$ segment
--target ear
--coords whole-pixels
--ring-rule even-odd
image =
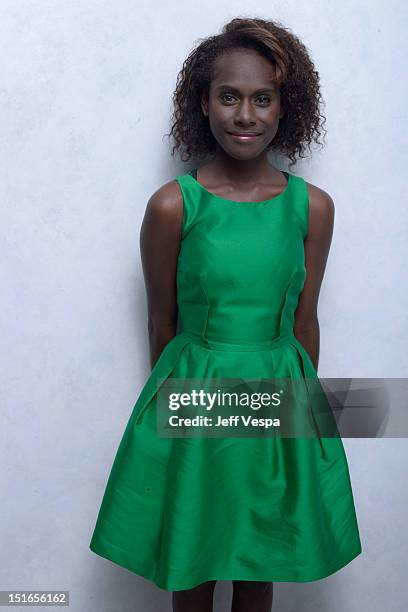
[[[208,109],[209,105],[208,100],[208,92],[203,92],[201,99],[201,106],[204,116],[208,116]]]
[[[281,107],[279,118],[279,119],[283,119],[282,118],[285,114],[285,110]]]

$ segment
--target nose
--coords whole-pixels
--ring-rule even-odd
[[[248,126],[256,124],[256,118],[254,110],[249,100],[243,100],[238,106],[236,114],[234,120],[234,122],[238,125]]]

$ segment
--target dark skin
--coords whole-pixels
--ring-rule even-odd
[[[210,125],[218,146],[213,159],[198,170],[197,179],[206,189],[220,197],[237,201],[259,201],[273,198],[285,189],[286,177],[269,163],[265,148],[273,139],[284,111],[281,107],[279,91],[274,84],[274,68],[270,61],[253,50],[235,48],[217,59],[215,73],[208,93],[202,96],[202,111],[209,119]],[[173,179],[158,189],[149,199],[142,224],[140,238],[142,264],[147,296],[150,363],[153,367],[165,346],[176,334],[178,310],[177,304],[176,272],[180,244],[183,209],[182,195],[178,184]],[[304,243],[306,278],[295,315],[294,334],[305,348],[317,371],[319,362],[320,332],[317,311],[319,294],[332,239],[335,209],[331,195],[307,182],[309,198],[309,231]],[[228,135],[228,131],[251,131],[262,134],[253,141],[237,142]]]
[[[214,158],[198,170],[197,179],[206,189],[220,197],[231,200],[256,202],[273,198],[285,189],[287,182],[285,176],[270,164],[267,158],[266,146],[273,140],[284,112],[281,107],[279,89],[274,82],[274,68],[270,61],[253,50],[235,48],[217,59],[214,76],[208,92],[202,96],[202,111],[209,119],[211,130],[218,144]],[[165,184],[150,197],[142,224],[140,243],[148,306],[148,328],[150,344],[150,359],[152,368],[165,346],[176,334],[178,314],[176,276],[182,226],[183,208],[182,193],[174,180]],[[317,371],[319,355],[320,333],[317,312],[318,299],[332,238],[334,218],[334,202],[328,193],[307,182],[309,198],[309,231],[304,243],[306,278],[295,315],[294,334],[305,348]],[[231,612],[269,612],[272,605],[273,583],[260,583],[249,581],[233,581],[233,595]],[[215,580],[192,589],[173,593],[173,611],[180,612],[194,608],[198,612],[211,611]],[[255,132],[261,135],[251,141],[236,141],[229,134],[231,132]]]

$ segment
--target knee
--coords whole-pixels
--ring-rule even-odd
[[[264,592],[273,590],[273,582],[261,581],[250,581],[232,580],[234,589],[245,591],[255,591],[260,592],[260,591]]]
[[[206,592],[213,591],[215,587],[217,581],[215,580],[210,580],[212,581],[207,581],[189,589],[175,591],[175,593],[180,594],[197,594]]]
[[[211,580],[200,584],[196,587],[194,587],[200,590],[202,590],[201,589],[206,591],[209,590],[214,590],[217,580]]]

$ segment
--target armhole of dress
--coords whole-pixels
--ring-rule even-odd
[[[305,212],[305,229],[303,237],[303,241],[304,240],[306,239],[309,232],[309,219],[310,209],[309,194],[307,185],[306,181],[302,178],[303,183],[304,187],[305,197],[305,204],[304,208]]]
[[[304,242],[307,237],[309,230],[309,195],[308,191],[307,184],[303,177],[296,177],[298,180],[299,189],[298,190],[298,213],[300,217],[302,224],[302,238]]]
[[[176,177],[174,180],[179,186],[181,192],[182,202],[182,206],[183,210],[182,215],[182,221],[180,237],[180,242],[184,239],[185,235],[185,231],[187,219],[187,215],[186,200],[183,184],[182,177]]]

